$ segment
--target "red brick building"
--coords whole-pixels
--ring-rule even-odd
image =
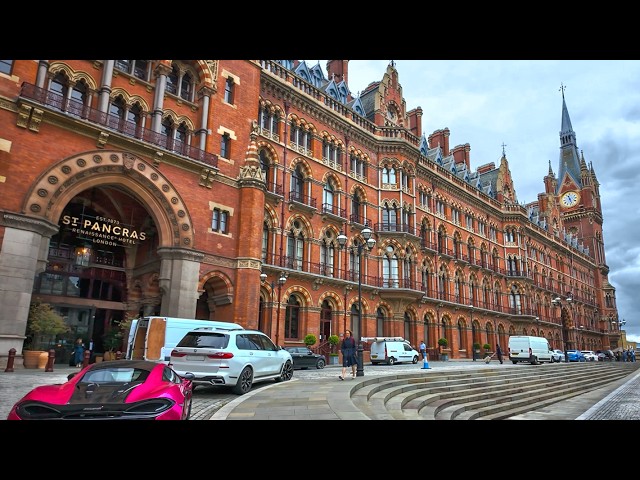
[[[509,334],[538,334],[549,339],[553,348],[603,349],[617,346],[615,290],[607,281],[599,187],[593,165],[579,154],[563,97],[558,173],[550,166],[535,203],[518,204],[506,154],[498,162],[472,167],[469,143],[450,148],[448,128],[427,135],[422,131],[420,106],[407,110],[398,71],[393,63],[356,98],[348,88],[348,60],[329,60],[327,70],[298,61],[184,60],[0,60],[0,305],[0,355],[22,350],[29,305],[36,298],[53,305],[73,330],[62,340],[91,339],[99,353],[103,334],[128,319],[144,314],[232,321],[267,332],[278,345],[301,345],[307,333],[319,337],[314,349],[328,353],[327,338],[352,328],[356,336],[404,336],[416,346],[423,338],[434,354],[440,337],[448,339],[447,353],[454,358],[472,357],[472,343],[506,346]]]

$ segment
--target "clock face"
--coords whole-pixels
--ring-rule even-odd
[[[561,200],[562,205],[565,207],[571,207],[577,204],[579,199],[579,194],[576,192],[571,191],[562,195]]]

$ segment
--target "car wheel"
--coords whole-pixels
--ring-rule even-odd
[[[412,362],[414,364],[416,364],[417,363],[419,359],[418,356],[414,356]]]
[[[184,420],[189,420],[191,416],[192,404],[192,396],[189,396],[188,400],[185,399],[185,402],[188,402],[188,407],[187,405],[186,413],[183,419]]]
[[[388,361],[387,359],[387,364],[390,365],[394,365],[395,363],[395,359],[393,357],[389,357]]]
[[[323,369],[325,366],[325,360],[323,359],[318,359],[316,366],[317,369]]]
[[[232,389],[233,393],[238,395],[242,395],[246,393],[251,389],[253,381],[253,373],[250,367],[245,367],[240,374],[238,380],[236,384]]]
[[[293,375],[293,365],[288,361],[283,365],[280,376],[279,376],[274,380],[277,382],[287,381],[291,379]]]

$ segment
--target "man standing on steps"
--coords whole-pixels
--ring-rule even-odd
[[[503,358],[501,349],[498,343],[497,345],[496,352],[498,360],[499,360],[500,364],[503,364]]]

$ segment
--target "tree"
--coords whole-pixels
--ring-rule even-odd
[[[43,343],[54,339],[50,338],[63,333],[69,332],[70,328],[59,314],[57,314],[51,305],[47,303],[42,303],[38,298],[30,305],[26,331],[27,338],[24,349],[36,348]]]
[[[317,342],[317,338],[315,335],[311,334],[307,334],[304,339],[304,342],[307,347],[309,347],[313,345]]]

